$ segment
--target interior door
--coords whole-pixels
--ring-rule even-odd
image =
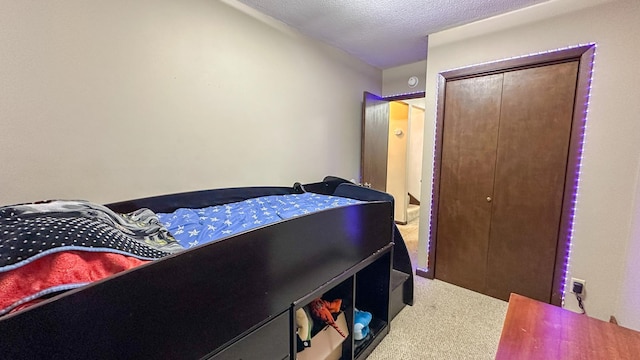
[[[390,113],[389,106],[389,101],[370,93],[365,92],[363,102],[362,122],[361,163],[362,184],[381,191],[386,191],[387,175],[389,117]]]
[[[440,178],[440,197],[438,217],[435,275],[438,279],[480,292],[485,292],[486,269],[495,165],[503,74],[452,81],[446,83],[442,154]]]
[[[487,276],[487,294],[507,301],[511,292],[549,303],[551,296],[569,147],[571,132],[578,65],[578,61],[519,70],[505,73],[504,79],[495,182],[496,191],[493,206]]]

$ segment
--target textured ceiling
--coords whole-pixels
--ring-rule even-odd
[[[341,49],[376,67],[385,69],[426,59],[427,50],[426,35],[456,26],[541,3],[548,0],[364,0],[238,0],[243,3],[263,13],[283,22],[305,34]]]

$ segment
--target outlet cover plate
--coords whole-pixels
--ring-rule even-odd
[[[586,290],[586,281],[582,279],[574,278],[572,277],[569,286],[570,293],[574,293],[573,288],[574,283],[578,283],[582,284],[582,294],[584,294]]]

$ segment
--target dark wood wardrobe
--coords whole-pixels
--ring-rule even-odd
[[[440,90],[436,145],[436,167],[434,183],[434,205],[428,275],[506,301],[512,292],[549,303],[560,303],[571,221],[583,131],[583,111],[591,65],[588,46],[578,51],[519,59],[443,74]]]

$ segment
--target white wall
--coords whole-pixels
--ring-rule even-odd
[[[569,265],[570,275],[587,280],[585,304],[588,314],[607,321],[610,315],[616,315],[621,325],[640,330],[640,309],[636,299],[640,298],[640,278],[631,274],[638,275],[638,230],[640,219],[637,214],[638,170],[640,163],[640,100],[640,72],[637,68],[640,51],[638,40],[640,33],[640,2],[636,0],[620,0],[500,31],[483,33],[472,25],[452,30],[463,34],[464,39],[456,41],[441,41],[440,34],[431,34],[427,68],[427,98],[425,130],[425,156],[423,175],[422,204],[429,204],[430,200],[432,172],[436,79],[438,73],[449,69],[569,46],[593,42],[597,43],[593,82],[586,133],[572,251]],[[421,217],[420,248],[425,249],[428,236],[428,206],[423,206]],[[509,16],[520,17],[528,11],[524,10],[515,15],[507,15],[489,21],[508,23]],[[575,298],[567,295],[565,307],[577,309]],[[419,267],[426,267],[426,251],[419,253]],[[622,293],[621,286],[623,278],[628,289]],[[442,38],[449,38],[450,31],[442,33]]]
[[[638,279],[640,272],[640,262],[638,259],[640,256],[640,166],[638,166],[638,171],[636,175],[636,188],[635,195],[632,200],[635,204],[635,208],[632,214],[632,228],[628,246],[626,250],[626,265],[623,271],[620,301],[616,313],[616,317],[622,321],[623,325],[639,329],[640,325],[640,282]]]
[[[423,92],[425,89],[424,79],[426,74],[426,60],[413,63],[382,70],[383,81],[382,86],[382,96],[389,96],[412,93],[419,92]],[[418,77],[419,81],[418,85],[412,88],[408,84],[408,79],[412,76]]]
[[[334,49],[307,38],[233,0],[222,1],[198,0],[28,1],[0,0],[0,205],[53,198],[78,198],[104,202],[197,189],[255,185],[290,185],[295,181],[317,181],[329,174],[358,179],[360,156],[360,127],[362,91],[381,93],[381,71]]]

